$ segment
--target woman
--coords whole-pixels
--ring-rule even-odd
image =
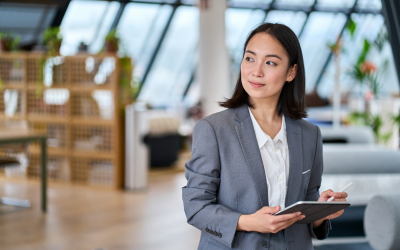
[[[194,129],[192,158],[186,165],[187,186],[182,189],[184,205],[188,223],[201,230],[201,237],[198,249],[264,249],[313,249],[311,237],[322,239],[326,238],[330,229],[330,220],[341,215],[343,210],[311,224],[293,224],[305,217],[298,213],[276,216],[270,215],[298,201],[326,201],[333,195],[336,201],[346,201],[347,193],[338,193],[328,190],[319,195],[322,171],[322,141],[320,131],[318,127],[302,119],[306,117],[305,102],[305,72],[301,49],[296,35],[286,25],[265,23],[251,32],[245,43],[243,60],[233,97],[219,104],[227,109],[198,121]]]

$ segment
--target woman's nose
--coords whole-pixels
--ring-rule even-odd
[[[262,65],[261,64],[257,64],[254,69],[252,74],[253,74],[254,77],[263,77],[264,75],[262,68]]]

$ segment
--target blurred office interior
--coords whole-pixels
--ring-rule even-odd
[[[184,166],[191,156],[191,143],[193,128],[197,120],[221,110],[217,102],[231,95],[240,69],[244,43],[249,32],[263,22],[281,23],[290,27],[299,38],[305,62],[308,120],[321,128],[324,153],[324,173],[320,190],[332,189],[337,191],[351,181],[355,184],[348,190],[350,206],[340,218],[333,220],[330,235],[325,241],[313,241],[315,250],[338,249],[400,249],[400,153],[399,149],[400,101],[400,2],[392,0],[117,0],[113,1],[91,0],[0,0],[0,198],[0,249],[91,249],[96,250],[149,249],[196,249],[201,232],[186,223],[181,196],[181,187],[185,186]]]

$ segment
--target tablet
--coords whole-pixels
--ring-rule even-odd
[[[295,224],[307,224],[316,221],[336,212],[346,208],[350,206],[350,203],[346,202],[327,202],[305,201],[299,201],[284,209],[272,215],[280,215],[292,213],[296,212],[300,212],[306,216],[305,218],[296,222]]]

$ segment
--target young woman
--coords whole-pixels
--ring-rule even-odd
[[[198,121],[194,129],[192,159],[186,163],[187,186],[182,189],[184,206],[188,223],[201,230],[201,237],[198,249],[210,250],[215,249],[248,249],[309,250],[313,249],[311,237],[322,239],[326,238],[330,229],[330,220],[341,215],[343,210],[311,224],[293,224],[305,217],[298,213],[276,216],[270,215],[298,201],[326,201],[333,195],[336,201],[345,201],[347,196],[346,192],[338,193],[328,190],[319,195],[319,191],[323,166],[322,155],[322,141],[320,131],[318,127],[302,119],[306,117],[305,102],[305,73],[302,52],[297,37],[286,25],[265,23],[251,32],[245,43],[241,69],[233,97],[219,104],[227,109]]]

